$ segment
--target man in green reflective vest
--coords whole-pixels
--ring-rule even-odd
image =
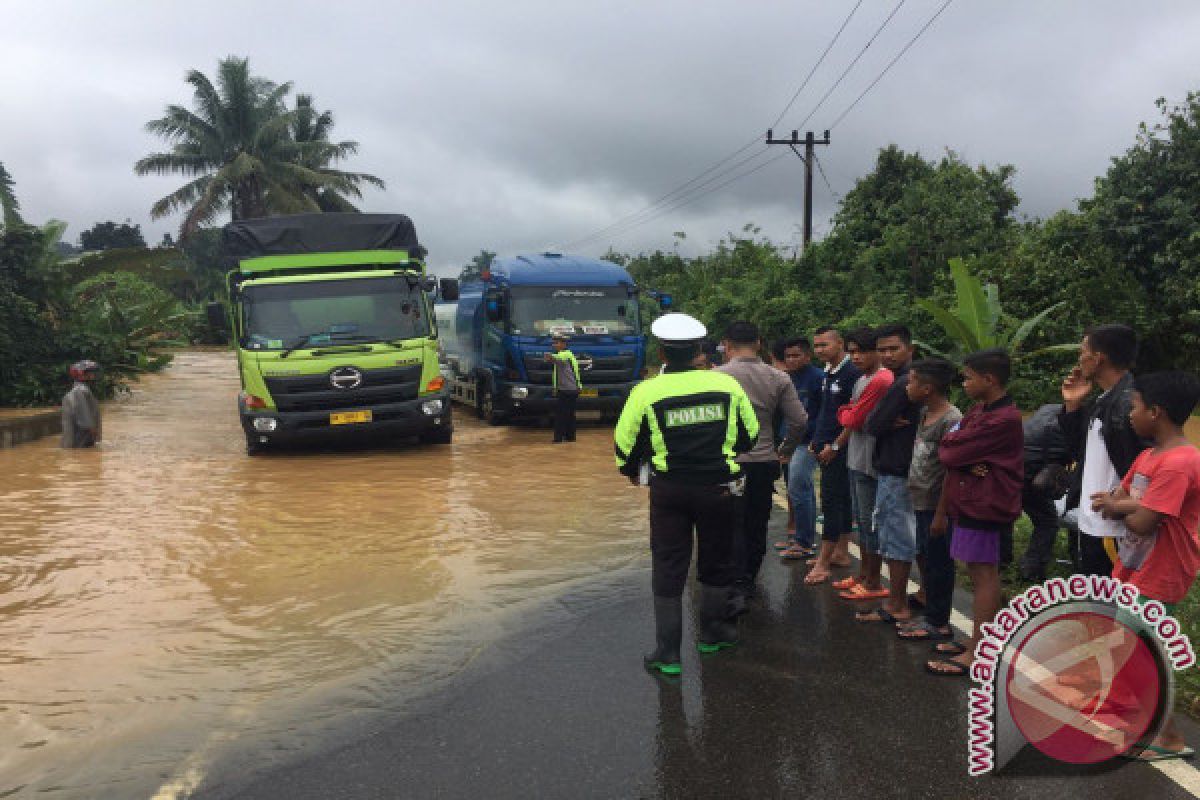
[[[736,496],[742,491],[742,470],[735,458],[753,447],[759,431],[759,419],[736,379],[717,371],[696,369],[692,364],[706,331],[702,323],[687,315],[674,313],[658,318],[652,327],[666,367],[662,374],[633,387],[614,433],[617,468],[635,484],[640,483],[644,465],[648,465],[650,500],[650,535],[656,640],[655,650],[643,658],[647,670],[673,676],[681,673],[682,597],[692,556],[694,531],[697,550],[697,576],[700,587],[698,650],[710,654],[737,643],[737,625],[727,619],[729,588],[735,577],[733,542]]]
[[[546,353],[546,360],[553,362],[552,383],[556,401],[554,419],[554,443],[571,442],[576,441],[576,406],[582,387],[578,360],[568,348],[568,340],[565,335],[555,334],[552,339],[552,346],[555,352]]]

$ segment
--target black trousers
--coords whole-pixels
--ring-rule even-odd
[[[1079,537],[1079,550],[1081,573],[1087,575],[1107,576],[1112,574],[1113,565],[1104,546],[1104,538],[1081,533]]]
[[[1027,472],[1022,492],[1022,507],[1032,524],[1032,533],[1028,547],[1022,558],[1021,567],[1026,575],[1034,577],[1044,577],[1047,565],[1051,562],[1060,524],[1052,493],[1046,490],[1035,488],[1032,484],[1032,479],[1036,472],[1032,475]]]
[[[822,540],[836,542],[841,536],[849,534],[852,526],[852,511],[849,476],[845,449],[840,449],[834,459],[820,468],[821,475],[820,486],[820,504],[823,517],[822,532]]]
[[[924,614],[926,620],[931,626],[942,627],[948,625],[952,608],[953,594],[955,586],[955,563],[950,554],[952,532],[949,528],[943,536],[929,536],[924,570],[926,591],[926,606]]]
[[[579,391],[557,390],[554,414],[554,442],[576,440],[576,408],[579,395]]]
[[[652,556],[652,588],[655,596],[671,598],[682,596],[692,557],[694,530],[697,549],[697,578],[703,584],[721,587],[728,586],[734,579],[733,552],[733,536],[735,512],[734,498],[727,487],[710,485],[696,486],[669,482],[656,477],[652,479],[650,487],[650,540]]]
[[[741,463],[746,482],[743,496],[736,499],[737,519],[735,525],[734,556],[737,572],[735,583],[745,587],[751,586],[756,579],[766,551],[769,518],[772,510],[774,485],[780,474],[780,466],[777,461]]]

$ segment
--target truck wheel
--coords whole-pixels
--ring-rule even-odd
[[[477,414],[480,419],[493,426],[500,425],[503,421],[503,417],[496,409],[494,393],[488,382],[480,382],[476,392],[477,400]]]
[[[264,454],[267,450],[267,446],[257,440],[257,437],[246,436],[246,452],[248,456],[258,456]]]
[[[447,445],[452,443],[453,432],[453,428],[434,428],[419,435],[419,440],[421,444],[438,445]]]

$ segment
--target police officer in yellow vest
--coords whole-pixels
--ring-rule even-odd
[[[656,649],[643,658],[646,669],[674,676],[681,672],[682,596],[691,559],[695,531],[700,595],[697,649],[710,654],[737,643],[736,625],[725,618],[730,586],[735,576],[733,561],[734,497],[740,490],[742,474],[735,457],[751,449],[757,438],[760,423],[738,380],[717,371],[696,369],[692,364],[706,331],[702,323],[685,314],[671,313],[657,319],[652,327],[666,367],[662,374],[638,384],[631,392],[615,430],[616,465],[636,485],[644,463],[649,465],[651,547]]]
[[[573,353],[567,348],[568,340],[565,335],[556,334],[551,338],[554,352],[546,353],[546,359],[553,363],[552,380],[553,389],[556,400],[554,419],[554,443],[576,441],[576,407],[578,398],[583,387],[578,362]]]

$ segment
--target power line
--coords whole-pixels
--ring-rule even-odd
[[[883,70],[863,91],[835,120],[830,126],[832,130],[880,81],[887,73],[950,5],[954,0],[946,0],[943,4],[917,33],[887,65]]]
[[[769,127],[774,128],[779,124],[811,80],[817,70],[852,19],[858,9],[862,4],[863,0],[860,1],[853,7],[834,36],[829,43],[800,86],[777,117]]]
[[[814,152],[813,159],[825,184],[834,198],[840,201],[841,197],[833,188],[827,176],[819,159]]]
[[[659,209],[651,205],[631,216],[624,222],[620,221],[592,234],[588,235],[569,243],[563,249],[572,249],[580,245],[587,244],[599,238],[606,236],[623,234],[627,229],[633,228],[657,218]],[[705,188],[714,182],[761,156],[769,149],[764,145],[763,148],[738,161],[713,175],[677,197],[659,205],[668,209],[675,208],[678,201],[701,196]],[[650,212],[650,216],[639,219],[645,212]]]
[[[784,152],[750,169],[738,174],[714,187],[706,193],[696,195],[679,203],[658,212],[652,216],[613,235],[615,239],[634,229],[689,205],[702,199],[709,194],[713,193],[735,182],[751,175],[774,163],[780,159],[785,157],[789,154]]]
[[[618,219],[613,223],[590,234],[567,244],[564,249],[569,249],[615,230],[649,212],[653,212],[657,207],[667,202],[672,202],[702,187],[689,188],[694,184],[733,160],[760,141],[760,137],[756,135],[740,147],[692,178],[663,195],[641,209]],[[815,73],[839,39],[864,0],[858,0],[847,15],[823,52],[777,118],[772,127],[783,118],[809,83]],[[721,174],[729,174],[727,170]]]
[[[866,43],[830,88],[826,92],[803,120],[796,126],[801,129],[811,119],[833,92],[841,83],[899,11],[901,7],[905,4],[906,0],[900,0]]]

